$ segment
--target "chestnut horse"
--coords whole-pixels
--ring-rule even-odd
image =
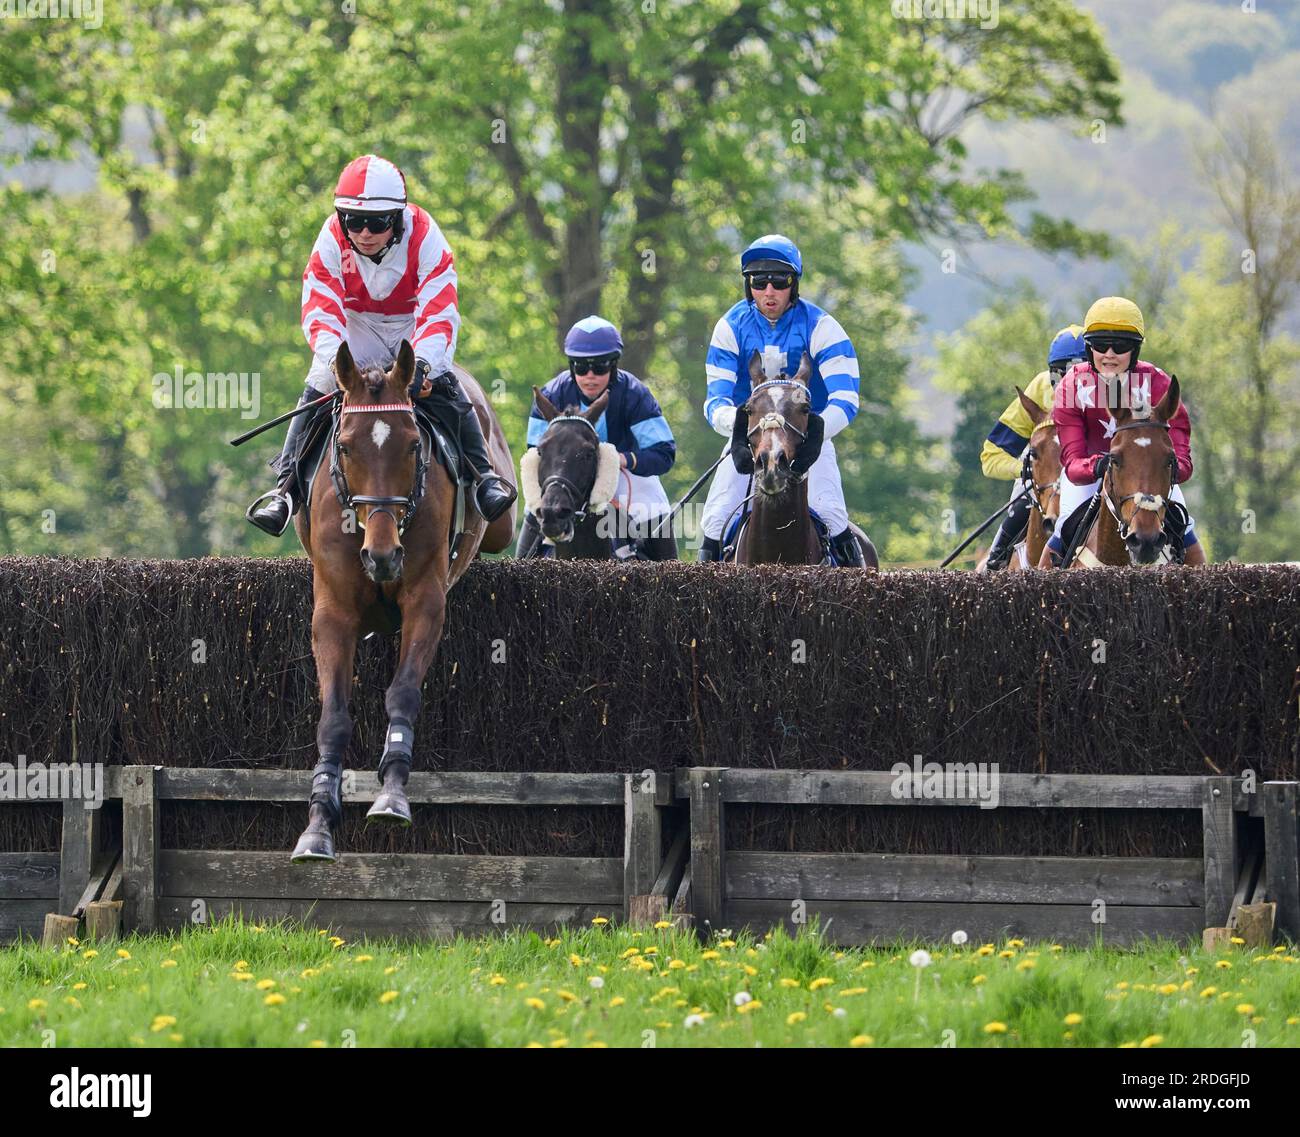
[[[788,563],[812,565],[823,563],[823,546],[809,508],[807,473],[821,449],[821,434],[810,428],[811,398],[808,385],[812,359],[804,352],[798,371],[791,380],[782,372],[776,380],[766,380],[759,353],[755,350],[750,361],[751,395],[737,415],[737,437],[742,432],[752,461],[753,485],[751,514],[740,531],[735,557],[735,564]],[[878,558],[873,544],[859,528],[851,526],[860,544],[867,569],[878,569]]]
[[[314,598],[312,637],[322,708],[317,733],[318,763],[313,772],[308,824],[291,856],[295,862],[336,860],[334,838],[342,818],[340,774],[354,726],[348,708],[356,643],[367,632],[391,633],[400,620],[401,641],[398,663],[385,699],[389,722],[378,775],[382,786],[367,817],[409,826],[412,817],[405,792],[422,685],[442,635],[447,594],[479,551],[498,552],[511,544],[515,519],[514,508],[487,526],[467,493],[462,536],[453,561],[449,547],[458,487],[436,457],[426,464],[411,397],[415,359],[410,343],[404,340],[392,368],[359,370],[345,342],[334,364],[342,401],[336,404],[329,448],[313,485],[308,518],[300,514],[295,523],[299,538],[312,561]],[[497,419],[476,380],[457,365],[457,378],[478,413],[495,471],[509,477],[514,464]]]
[[[1114,412],[1116,427],[1109,450],[1109,462],[1099,490],[1103,504],[1069,567],[1082,568],[1109,566],[1152,566],[1172,562],[1185,563],[1181,540],[1175,549],[1166,531],[1169,497],[1177,464],[1168,424],[1180,407],[1180,390],[1177,378],[1171,375],[1170,385],[1160,402],[1144,417],[1124,406]],[[1198,543],[1187,555],[1186,564],[1204,564],[1204,555]]]
[[[1028,471],[1028,493],[1031,504],[1024,541],[1013,550],[1005,571],[1020,571],[1037,566],[1044,547],[1059,520],[1059,492],[1058,481],[1061,474],[1060,446],[1051,412],[1040,407],[1017,387],[1017,395],[1033,426],[1026,454],[1026,464]]]

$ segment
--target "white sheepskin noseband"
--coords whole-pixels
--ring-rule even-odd
[[[587,512],[599,515],[606,511],[617,490],[620,471],[619,455],[615,446],[602,441],[599,446],[596,476],[587,506]],[[521,485],[524,497],[525,509],[534,514],[540,505],[542,493],[539,477],[540,456],[536,447],[526,450],[520,461]]]

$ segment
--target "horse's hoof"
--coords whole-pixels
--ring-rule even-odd
[[[377,796],[366,816],[368,820],[372,819],[405,827],[412,825],[412,817],[408,800],[404,792],[398,791],[383,790]]]
[[[333,863],[337,860],[332,836],[328,831],[308,829],[300,837],[291,857],[291,862],[297,864],[318,862]]]

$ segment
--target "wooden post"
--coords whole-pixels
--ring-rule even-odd
[[[157,766],[134,766],[125,768],[122,779],[123,821],[123,867],[124,923],[127,930],[141,932],[154,932],[157,922],[159,826],[156,785]]]
[[[624,774],[625,841],[624,862],[624,920],[630,924],[654,923],[658,918],[648,900],[659,870],[661,848],[661,815],[657,805],[656,785],[657,775],[652,771]]]
[[[696,928],[703,939],[724,927],[725,899],[725,836],[722,786],[725,768],[695,767],[688,770],[691,840],[691,879],[692,905]]]
[[[95,862],[99,847],[101,808],[87,809],[85,800],[77,798],[65,798],[62,804],[62,831],[60,851],[59,912],[70,915],[74,913],[91,879],[92,866]]]
[[[1233,808],[1233,779],[1229,777],[1206,777],[1203,783],[1202,814],[1205,893],[1204,900],[1204,924],[1206,928],[1224,927],[1228,924],[1236,884],[1237,836],[1235,814]]]
[[[88,904],[85,911],[86,937],[100,941],[116,939],[120,932],[123,901],[96,901]]]
[[[1272,945],[1276,916],[1276,904],[1272,902],[1254,904],[1246,904],[1238,906],[1235,932],[1238,938],[1243,939],[1245,948],[1266,949]]]
[[[61,949],[67,942],[68,938],[77,936],[80,922],[78,918],[51,913],[45,916],[42,941],[42,947],[53,949]]]
[[[1276,929],[1294,942],[1300,942],[1300,836],[1297,811],[1297,782],[1269,781],[1262,785],[1265,835],[1265,865],[1268,899],[1276,905]]]

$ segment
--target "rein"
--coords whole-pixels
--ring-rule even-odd
[[[406,497],[396,496],[356,495],[351,493],[342,465],[339,439],[342,415],[369,413],[408,413],[415,416],[414,404],[410,403],[387,403],[367,405],[336,405],[331,436],[329,475],[341,508],[356,513],[356,506],[371,506],[367,517],[385,513],[395,521],[400,539],[425,493],[427,469],[422,441],[418,451],[412,489]],[[397,518],[392,510],[399,507],[403,510],[401,520]],[[358,518],[358,523],[363,530],[366,525]]]
[[[1124,505],[1130,502],[1137,502],[1133,517],[1135,521],[1138,512],[1143,510],[1158,513],[1162,513],[1168,503],[1162,495],[1137,492],[1124,496],[1116,502],[1111,495],[1109,485],[1112,474],[1108,466],[1101,490],[1103,499],[1115,522],[1122,540],[1127,541],[1133,532],[1132,523],[1124,521],[1120,511]],[[1136,420],[1116,427],[1116,432],[1129,429],[1162,429],[1169,432],[1169,424],[1142,420]]]

